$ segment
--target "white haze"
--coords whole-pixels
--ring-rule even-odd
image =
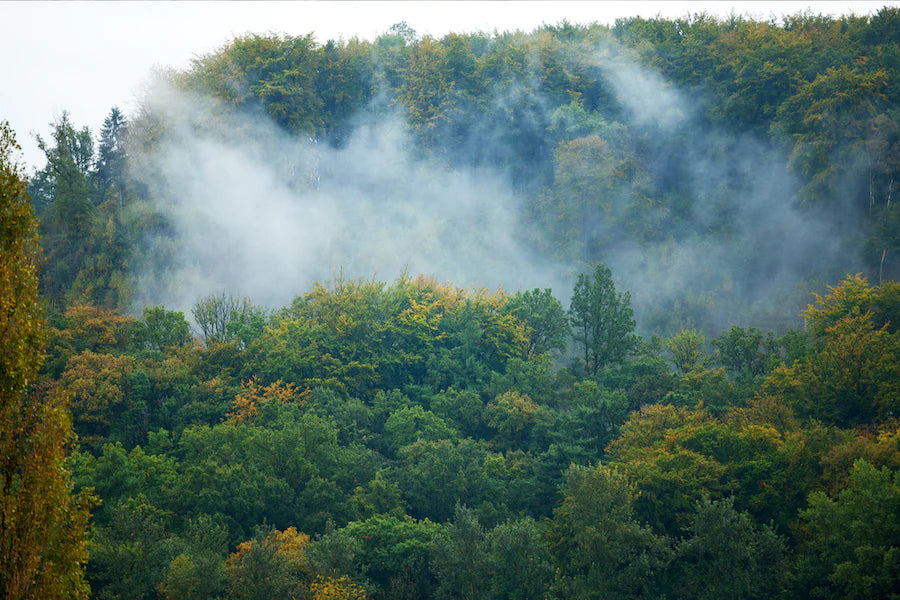
[[[699,124],[703,98],[680,90],[654,71],[641,67],[617,46],[603,51],[597,65],[630,119],[628,125],[641,128],[678,160],[681,182],[691,196],[691,233],[671,232],[663,243],[639,245],[620,233],[610,232],[609,252],[600,259],[609,266],[619,287],[630,290],[641,333],[671,333],[681,327],[697,327],[713,336],[733,324],[759,326],[781,330],[798,323],[799,311],[812,299],[810,290],[820,291],[822,285],[860,267],[858,254],[840,235],[841,226],[833,221],[851,214],[825,216],[798,207],[795,195],[801,184],[786,168],[786,155],[754,135],[709,130]],[[685,308],[689,300],[693,310]]]
[[[284,134],[264,117],[238,116],[205,100],[158,88],[144,102],[169,125],[158,151],[142,158],[136,178],[145,180],[175,229],[174,263],[165,277],[147,274],[140,282],[138,304],[161,304],[187,312],[199,297],[223,291],[271,307],[283,306],[310,289],[314,281],[361,277],[391,281],[403,272],[422,273],[458,285],[514,290],[549,287],[567,303],[576,273],[591,266],[562,264],[536,253],[524,234],[533,234],[519,220],[525,200],[512,191],[507,174],[476,170],[452,170],[414,155],[401,115],[362,115],[350,141],[340,150]],[[793,198],[799,183],[785,171],[785,157],[751,135],[738,139],[695,128],[698,102],[617,51],[597,51],[597,65],[635,125],[653,133],[660,148],[671,142],[693,200],[691,233],[670,232],[663,242],[640,245],[604,221],[591,224],[607,238],[602,260],[610,267],[619,290],[630,290],[641,333],[671,333],[673,326],[697,326],[714,335],[733,322],[782,328],[791,324],[807,294],[796,289],[818,278],[844,274],[857,264],[852,252],[835,244],[830,224],[795,209]],[[700,323],[681,319],[679,312],[690,297],[704,307]],[[159,252],[168,241],[152,240],[150,254]],[[730,230],[729,243],[722,243],[721,227]],[[531,106],[551,108],[537,97]]]
[[[249,297],[255,302],[275,308],[310,289],[314,281],[361,277],[389,281],[404,273],[427,275],[463,287],[559,287],[561,268],[526,251],[519,237],[519,200],[501,175],[483,171],[455,171],[411,157],[412,144],[402,120],[393,114],[360,125],[344,148],[334,149],[307,139],[290,138],[264,119],[227,114],[235,133],[222,135],[223,127],[205,127],[213,108],[206,101],[160,89],[151,102],[152,111],[163,114],[170,125],[163,145],[142,164],[150,172],[163,175],[150,183],[161,209],[174,223],[177,244],[175,269],[163,280],[147,275],[140,281],[138,304],[161,304],[187,311],[200,296],[222,292]]]

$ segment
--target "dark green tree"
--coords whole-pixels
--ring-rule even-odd
[[[76,130],[67,113],[63,112],[59,119],[53,124],[53,136],[50,142],[38,137],[38,145],[46,156],[47,164],[41,173],[47,185],[43,191],[49,194],[40,204],[47,206],[40,216],[44,250],[47,256],[47,265],[42,275],[42,292],[55,306],[61,307],[71,295],[77,295],[75,285],[78,274],[83,266],[95,232],[96,214],[91,202],[90,173],[93,157],[93,142],[88,129]]]
[[[617,293],[609,270],[604,264],[599,263],[592,274],[580,274],[574,289],[569,311],[573,329],[574,339],[583,347],[585,368],[588,374],[594,375],[603,367],[622,362],[637,345],[637,338],[634,334],[635,322],[630,304],[630,292]]]
[[[896,598],[900,584],[900,480],[900,472],[885,467],[880,470],[861,459],[855,462],[850,473],[849,488],[842,490],[834,500],[821,491],[809,494],[809,508],[800,513],[803,523],[803,551],[796,566],[797,594],[807,597],[859,600],[875,598]]]
[[[758,525],[748,513],[739,512],[733,508],[733,498],[715,501],[706,500],[699,502],[689,527],[691,535],[676,545],[674,561],[666,575],[674,578],[670,591],[673,598],[710,600],[727,597],[737,599],[763,599],[776,597],[781,588],[785,571],[786,545],[769,527]]]
[[[570,466],[562,500],[555,512],[549,535],[557,569],[552,588],[554,598],[566,599],[637,598],[656,597],[653,593],[658,574],[667,561],[667,543],[635,519],[633,504],[635,489],[617,469],[598,464],[594,466]]]
[[[97,151],[97,156],[94,173],[94,180],[95,202],[99,204],[111,197],[120,205],[124,202],[127,183],[126,163],[127,159],[126,143],[128,131],[128,126],[125,117],[117,107],[113,107],[104,121],[100,134]]]
[[[174,537],[171,531],[173,515],[170,511],[155,506],[141,493],[134,498],[128,498],[117,503],[111,510],[110,524],[98,527],[93,533],[90,546],[91,560],[88,566],[88,574],[91,585],[100,600],[111,600],[128,597],[137,600],[155,600],[157,587],[162,581],[164,568],[175,555]]]
[[[439,582],[434,597],[441,599],[475,600],[484,597],[486,573],[483,562],[482,545],[485,533],[475,514],[470,510],[457,504],[455,509],[453,522],[444,526],[443,535],[437,538],[431,550],[431,568]]]
[[[505,600],[526,600],[545,597],[553,576],[553,564],[548,546],[544,537],[542,527],[530,517],[504,522],[488,532],[481,546],[484,556],[484,561],[490,576],[488,584],[489,594],[481,596]]]

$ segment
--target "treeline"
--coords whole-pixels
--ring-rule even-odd
[[[693,283],[675,299],[643,319],[670,333],[685,323],[704,324],[704,306],[711,297],[725,297],[736,306],[777,278],[795,249],[760,251],[765,240],[829,238],[787,276],[805,279],[802,290],[836,280],[845,273],[861,271],[874,281],[897,279],[898,208],[893,199],[900,156],[898,11],[889,6],[870,17],[797,15],[776,23],[698,15],[676,20],[632,18],[610,26],[563,23],[531,32],[450,34],[440,39],[419,36],[403,23],[370,42],[355,39],[317,43],[313,37],[248,34],[197,60],[189,70],[160,74],[167,85],[209,104],[200,118],[187,109],[161,110],[152,91],[130,120],[114,108],[97,139],[62,116],[54,125],[54,138],[41,142],[49,162],[29,182],[49,260],[42,279],[43,293],[60,310],[72,299],[126,310],[134,297],[138,273],[160,277],[179,254],[170,216],[159,210],[158,195],[177,194],[148,159],[185,126],[235,139],[246,129],[245,117],[265,117],[292,138],[340,149],[364,121],[400,112],[415,146],[409,150],[451,169],[488,168],[504,173],[526,200],[517,219],[535,251],[571,264],[608,263],[620,248],[655,248],[661,261],[682,244],[697,243],[699,256],[724,254],[715,275]],[[340,179],[341,173],[319,172],[315,159],[281,156],[292,185],[303,189],[323,178]],[[786,206],[800,211],[797,219],[760,223]],[[770,237],[747,233],[757,226],[771,229]],[[807,232],[803,225],[820,219],[824,227]],[[146,253],[149,238],[158,240],[151,257]],[[825,248],[841,249],[824,261]]]
[[[315,288],[274,312],[224,294],[200,298],[192,313],[206,337],[193,339],[183,313],[146,307],[140,320],[90,305],[72,305],[50,331],[47,367],[38,387],[44,394],[58,388],[74,394],[70,407],[82,449],[71,457],[76,484],[103,499],[95,510],[86,575],[96,598],[646,598],[790,597],[889,598],[899,584],[892,560],[900,545],[900,432],[895,416],[900,404],[899,285],[872,286],[857,275],[842,281],[804,313],[805,329],[777,337],[752,327],[733,327],[711,341],[691,329],[661,340],[637,338],[627,293],[617,292],[605,266],[580,277],[568,310],[547,290],[507,293],[460,289],[420,277],[384,282],[342,279]],[[574,343],[574,361],[557,365],[564,347]]]

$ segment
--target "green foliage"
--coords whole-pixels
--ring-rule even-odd
[[[142,311],[143,325],[142,331],[136,335],[142,338],[149,349],[162,350],[175,346],[184,346],[190,343],[192,339],[189,325],[181,312],[166,310],[162,305],[153,307],[144,307]]]
[[[110,524],[97,527],[93,533],[89,546],[91,560],[88,564],[88,578],[92,588],[97,590],[97,596],[103,600],[126,596],[141,600],[150,600],[156,597],[157,586],[162,582],[163,569],[175,556],[174,537],[170,531],[170,526],[173,516],[171,512],[155,506],[145,496],[140,495],[117,502],[110,510]]]
[[[352,522],[347,527],[327,534],[312,544],[310,551],[311,560],[317,572],[335,576],[342,574],[364,578],[377,588],[376,598],[389,598],[388,592],[392,587],[397,588],[405,581],[411,582],[419,597],[429,596],[435,582],[427,567],[427,559],[431,548],[440,534],[440,526],[428,520],[417,521],[407,516],[399,517],[376,515],[365,520]]]
[[[436,540],[431,550],[431,568],[439,582],[435,594],[436,598],[450,598],[464,600],[473,600],[483,597],[488,574],[485,567],[482,547],[484,543],[484,530],[473,511],[456,504],[453,521],[443,528],[443,535]]]
[[[485,405],[479,394],[471,391],[458,391],[451,387],[435,395],[430,402],[432,412],[454,425],[457,430],[469,437],[476,438],[482,437],[485,422],[484,415]]]
[[[190,427],[183,432],[178,444],[177,453],[181,464],[175,497],[179,509],[226,515],[231,535],[240,535],[250,531],[264,519],[275,527],[300,526],[303,531],[320,532],[329,518],[346,522],[350,514],[349,497],[358,481],[369,481],[375,472],[373,457],[367,453],[337,445],[337,431],[331,423],[311,414],[297,414],[297,407],[276,403],[269,406],[253,424],[222,424],[211,427]]]
[[[528,327],[528,345],[525,356],[531,357],[550,352],[564,352],[570,332],[568,320],[562,305],[552,294],[551,289],[535,289],[523,292],[519,292],[512,296],[505,306],[505,310],[514,315]]]
[[[898,584],[898,561],[900,557],[900,474],[888,468],[877,469],[862,459],[853,464],[850,475],[849,486],[832,499],[820,491],[809,496],[809,508],[801,512],[804,528],[804,553],[800,558],[796,578],[797,592],[823,598],[889,598],[895,595]]]
[[[103,203],[106,199],[111,198],[120,205],[125,202],[128,194],[127,162],[128,158],[127,151],[128,125],[127,121],[122,113],[117,107],[113,107],[109,115],[104,121],[98,142],[95,170],[93,174],[95,195],[97,204]]]
[[[402,408],[391,413],[384,424],[384,436],[389,446],[395,450],[413,443],[419,440],[432,441],[456,439],[457,435],[453,428],[432,412],[425,410],[419,405]]]
[[[734,509],[732,498],[718,501],[704,500],[698,503],[689,527],[690,535],[675,545],[672,567],[667,575],[673,598],[697,599],[734,598],[775,598],[781,590],[786,566],[786,550],[784,540],[778,537],[770,527],[758,525],[748,513],[741,513]]]
[[[486,533],[482,548],[485,564],[490,575],[488,597],[506,600],[524,600],[545,596],[553,577],[553,561],[544,534],[543,527],[531,518],[523,518],[502,523]]]
[[[668,551],[666,543],[636,519],[633,506],[635,489],[618,470],[598,464],[585,467],[573,466],[569,469],[562,502],[555,512],[550,534],[552,552],[558,568],[552,587],[553,597],[566,598],[641,598],[653,593],[656,574],[664,565]]]
[[[38,137],[38,145],[46,156],[47,164],[36,176],[36,184],[31,188],[38,196],[36,203],[39,213],[43,247],[48,260],[42,275],[41,291],[54,308],[62,310],[69,302],[94,302],[109,308],[123,308],[131,298],[129,259],[132,251],[127,245],[129,234],[138,233],[129,231],[123,211],[123,203],[126,195],[122,157],[114,158],[117,135],[124,135],[125,123],[120,114],[104,131],[100,170],[94,171],[94,142],[87,127],[77,130],[65,111],[53,125],[53,139],[49,142]],[[115,193],[108,195],[112,185],[119,187]]]
[[[635,326],[629,292],[617,293],[608,268],[602,264],[598,264],[592,274],[580,274],[574,289],[569,311],[575,339],[582,347],[584,352],[584,364],[588,374],[595,374],[603,367],[623,361],[636,346],[637,340],[633,333]]]
[[[696,368],[704,366],[708,361],[704,348],[706,342],[705,338],[694,329],[684,329],[667,340],[665,344],[671,355],[671,359],[676,372],[684,375]]]
[[[729,376],[740,382],[752,382],[757,378],[769,372],[777,359],[777,349],[771,334],[764,336],[763,332],[757,328],[752,327],[746,328],[733,326],[712,342],[718,352],[718,360],[724,366]]]

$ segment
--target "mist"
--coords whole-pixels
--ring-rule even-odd
[[[223,291],[271,307],[283,306],[317,282],[326,282],[337,277],[392,280],[404,273],[421,274],[462,287],[519,289],[563,286],[562,266],[533,254],[519,236],[521,201],[502,174],[482,169],[457,170],[412,156],[414,146],[401,117],[395,113],[360,122],[347,144],[338,150],[310,139],[291,138],[262,116],[239,115],[202,99],[165,89],[153,98],[152,110],[169,124],[161,146],[138,163],[144,171],[134,175],[148,183],[160,210],[171,220],[176,249],[164,278],[153,272],[141,277],[137,305],[162,304],[187,311],[203,295]],[[170,236],[148,240],[151,255],[165,252]]]
[[[198,297],[223,291],[269,307],[283,306],[318,282],[359,277],[390,281],[403,273],[422,274],[462,287],[515,290],[550,287],[566,306],[577,274],[599,260],[610,267],[619,290],[630,290],[640,333],[669,335],[682,327],[697,327],[714,336],[731,324],[754,324],[779,330],[797,324],[798,311],[811,299],[810,292],[855,269],[859,259],[834,231],[839,225],[796,206],[799,183],[787,170],[785,152],[750,134],[718,131],[702,123],[703,98],[678,89],[617,48],[596,48],[594,66],[620,104],[620,121],[645,142],[646,171],[673,183],[663,193],[688,199],[677,218],[665,202],[646,205],[672,228],[647,241],[596,214],[587,224],[600,250],[576,258],[547,252],[524,217],[534,197],[514,183],[513,168],[452,165],[419,152],[400,110],[361,111],[347,143],[338,148],[284,133],[263,114],[236,113],[216,102],[157,85],[145,100],[145,108],[166,126],[159,145],[133,160],[134,178],[143,183],[172,228],[163,236],[146,239],[146,254],[157,264],[139,277],[136,305],[161,304],[188,313]],[[510,153],[488,124],[464,144],[485,156]],[[644,192],[634,181],[619,194],[605,199],[613,214],[631,211]],[[550,111],[559,108],[544,98],[534,98],[530,110],[546,112],[535,121],[551,122]],[[514,102],[502,95],[521,91],[497,91],[496,103]]]

